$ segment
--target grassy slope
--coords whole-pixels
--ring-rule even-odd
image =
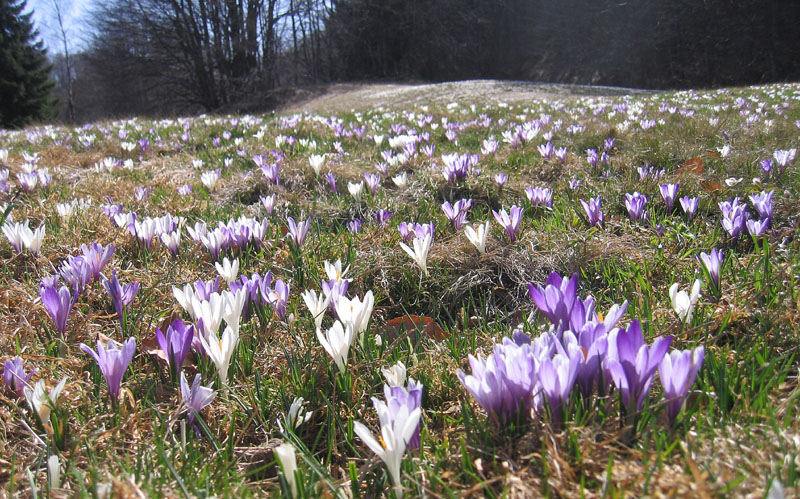
[[[466,124],[484,114],[493,119],[489,126],[467,125],[452,144],[442,128],[425,127],[437,149],[432,162],[422,155],[389,173],[409,172],[410,184],[401,190],[386,178],[377,192],[355,203],[345,188],[380,161],[380,150],[373,141],[335,137],[328,120],[314,115],[238,119],[209,116],[157,122],[137,119],[78,128],[44,128],[0,135],[0,147],[10,148],[11,184],[22,167],[21,152],[37,152],[54,177],[53,186],[14,198],[12,218],[47,226],[41,257],[18,256],[4,240],[0,245],[0,350],[8,357],[18,353],[51,387],[64,376],[69,380],[59,403],[69,435],[61,450],[62,480],[70,490],[91,492],[110,485],[118,493],[140,489],[146,494],[235,495],[280,491],[271,449],[282,437],[276,425],[295,396],[303,396],[313,417],[290,438],[305,451],[299,468],[311,496],[359,477],[354,489],[371,496],[389,483],[382,465],[352,432],[354,420],[378,428],[369,397],[381,395],[380,369],[401,359],[425,386],[423,450],[404,462],[406,490],[414,494],[602,495],[626,491],[632,494],[761,495],[774,477],[794,489],[800,440],[797,429],[798,263],[797,243],[798,169],[790,165],[782,175],[763,179],[757,164],[776,150],[799,146],[800,86],[781,86],[606,98],[594,97],[536,100],[508,105],[463,105],[340,113],[341,124],[366,125],[368,136],[388,133],[393,122],[419,129],[416,119],[427,114]],[[631,303],[623,323],[639,317],[649,338],[673,333],[675,347],[706,346],[706,360],[687,410],[673,429],[667,429],[657,381],[631,440],[629,428],[622,428],[615,398],[597,401],[586,411],[576,398],[564,429],[554,431],[543,416],[509,429],[497,430],[461,387],[455,369],[467,369],[468,354],[486,355],[517,323],[536,334],[546,326],[527,296],[527,282],[541,283],[550,271],[580,274],[580,295],[593,294],[601,311],[626,299]],[[270,221],[266,247],[239,253],[242,274],[270,271],[290,283],[289,322],[242,320],[242,340],[231,369],[230,386],[203,414],[203,439],[190,435],[184,448],[179,433],[179,397],[161,362],[141,349],[164,317],[179,309],[170,289],[216,273],[208,253],[184,235],[179,256],[172,258],[157,241],[149,253],[107,219],[99,206],[107,196],[143,217],[170,213],[213,224],[243,215],[266,217],[257,197],[273,191],[280,203]],[[83,244],[95,241],[118,246],[105,274],[116,268],[122,282],[139,281],[142,287],[132,305],[129,332],[140,345],[123,383],[124,399],[114,414],[101,375],[77,344],[93,344],[99,334],[124,339],[102,285],[93,283],[71,313],[66,338],[59,337],[38,298],[37,283]],[[300,291],[319,288],[324,259],[350,264],[350,297],[373,290],[377,301],[366,343],[351,352],[347,377],[341,378],[318,342]],[[36,428],[25,402],[0,398],[0,478],[7,493],[45,486],[45,451],[22,422]],[[552,144],[569,148],[566,164],[543,160],[536,149],[542,137],[516,149],[501,143],[497,155],[481,159],[482,175],[452,187],[441,178],[441,153],[479,153],[481,140],[544,114],[560,124]],[[719,225],[718,201],[775,188],[774,226],[764,241],[730,240]],[[719,299],[705,291],[691,324],[682,328],[671,309],[667,289],[675,281],[685,290],[700,273],[695,254],[722,246],[729,258]],[[278,133],[315,140],[318,152],[329,152],[323,170],[337,174],[338,197],[308,167],[309,148],[299,144],[281,166],[281,186],[269,185],[249,157],[273,149]],[[554,188],[554,210],[527,209],[518,241],[510,245],[490,210],[527,202],[523,190],[530,185]],[[461,233],[453,231],[438,205],[464,197],[475,199],[469,222],[492,221],[487,255],[479,256]],[[398,222],[434,220],[437,230],[428,263],[431,275],[424,278],[399,246]],[[406,313],[430,316],[449,332],[449,338],[374,342],[388,320]],[[681,194],[701,196],[697,217],[689,222],[679,208],[667,214],[655,181],[640,181],[635,168],[646,163],[666,170],[664,181],[681,182]],[[291,251],[284,237],[286,216],[312,217],[312,228],[301,254]],[[603,230],[587,228],[577,199],[603,197],[606,220]],[[649,223],[630,223],[622,197],[636,189],[648,196]],[[590,171],[583,152],[616,137],[606,175]],[[203,170],[221,167],[224,157],[234,161],[212,192],[205,193],[192,160],[204,160]],[[54,205],[76,198],[92,198],[93,205],[66,222],[59,219]],[[135,168],[96,172],[91,166],[106,156],[133,160]],[[120,129],[132,140],[148,137],[152,145],[146,152],[121,150]],[[703,173],[678,171],[678,166],[695,157],[704,159]],[[351,236],[344,225],[358,215],[366,222],[361,234]],[[372,217],[380,207],[395,212],[386,229]],[[493,185],[492,174],[503,171],[511,177],[502,192]],[[145,203],[133,198],[137,186],[154,187]],[[179,197],[174,189],[185,182],[195,186],[191,197]],[[207,360],[196,366],[208,381],[215,373]],[[653,129],[641,130],[640,119],[664,120]],[[216,147],[211,142],[226,130],[233,136]],[[732,148],[725,159],[713,153],[726,143]],[[573,177],[583,181],[575,193],[566,184]],[[346,154],[333,154],[333,141],[341,141]],[[81,136],[96,136],[93,146],[81,145]],[[658,109],[665,103],[691,114]],[[565,130],[576,123],[586,128],[574,134]],[[724,181],[731,177],[744,179],[730,188]]]

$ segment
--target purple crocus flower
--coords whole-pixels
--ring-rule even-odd
[[[414,236],[413,226],[416,225],[412,222],[404,222],[399,223],[397,227],[400,234],[404,242],[410,243]]]
[[[175,319],[167,328],[166,333],[162,332],[160,328],[156,328],[156,339],[162,351],[166,356],[168,365],[172,373],[177,373],[190,350],[194,336],[194,327],[185,323],[180,319]]]
[[[359,218],[355,218],[355,219],[349,222],[348,223],[348,229],[351,233],[356,234],[360,232],[362,225],[363,227],[363,223]]]
[[[525,191],[526,196],[532,206],[542,206],[548,209],[552,209],[552,198],[553,192],[551,188],[535,187],[529,186]]]
[[[92,281],[93,271],[92,267],[83,256],[71,256],[65,261],[64,261],[58,271],[61,278],[69,284],[71,289],[75,290],[76,295],[82,293],[88,283]]]
[[[700,346],[692,350],[673,350],[669,355],[665,355],[659,366],[659,375],[664,391],[664,395],[667,402],[667,412],[670,424],[674,422],[688,394],[689,390],[694,383],[704,360],[704,347]]]
[[[454,153],[455,154],[447,154],[442,156],[442,159],[445,164],[443,168],[443,176],[448,182],[452,184],[456,182],[465,180],[467,176],[471,162],[470,155],[468,154],[459,155]]]
[[[151,248],[152,242],[158,230],[158,226],[156,220],[149,218],[142,220],[134,220],[134,233],[138,240],[144,244],[148,252]]]
[[[665,202],[666,203],[668,212],[671,212],[679,189],[680,184],[677,183],[673,184],[660,184],[659,186],[661,195]]]
[[[503,425],[522,409],[526,413],[533,405],[533,390],[537,380],[537,364],[533,355],[531,343],[519,345],[506,338],[503,344],[495,345],[494,353],[485,359],[469,355],[469,361],[472,372],[468,375],[458,368],[457,374],[463,386],[496,424]]]
[[[643,216],[644,207],[647,202],[647,196],[634,191],[634,194],[626,193],[625,196],[625,206],[632,221],[638,221]]]
[[[338,315],[336,312],[335,307],[340,297],[345,296],[349,287],[350,279],[333,279],[329,280],[323,280],[321,283],[321,289],[327,300],[329,296],[329,307],[334,318],[337,319]]]
[[[773,162],[772,159],[766,159],[762,161],[759,164],[761,171],[764,176],[768,176],[772,170],[773,166]]]
[[[123,287],[119,282],[116,275],[116,268],[112,272],[112,278],[109,280],[103,277],[103,285],[107,291],[111,299],[122,328],[125,322],[123,321],[125,308],[130,304],[138,292],[139,286],[139,282],[133,282],[128,284]]]
[[[459,231],[466,220],[466,215],[472,204],[472,199],[460,199],[452,205],[446,200],[441,206],[441,207],[446,217],[450,220],[453,225],[455,230]]]
[[[273,164],[267,164],[261,167],[261,170],[266,179],[275,185],[279,185],[280,179],[279,172],[280,166],[278,162]]]
[[[23,361],[18,355],[13,358],[6,360],[4,364],[3,376],[5,384],[6,392],[10,395],[17,398],[21,398],[24,393],[24,388],[29,386],[30,379],[39,369],[33,369],[30,373],[26,374],[24,368]]]
[[[550,159],[554,153],[554,149],[551,142],[547,142],[546,144],[539,145],[537,148],[541,156],[545,159]]]
[[[763,191],[759,194],[755,194],[748,196],[751,202],[760,219],[765,220],[771,220],[773,212],[773,198],[776,191],[772,190],[768,192]]]
[[[565,164],[567,155],[567,151],[568,152],[566,147],[561,147],[556,149],[555,150],[555,155],[558,160],[559,160],[561,164]]]
[[[104,213],[108,218],[113,220],[114,216],[123,213],[124,209],[122,203],[118,204],[111,203],[110,199],[108,199],[108,203],[101,206],[104,212]]]
[[[718,290],[720,289],[720,273],[722,265],[724,261],[724,255],[723,250],[715,248],[711,250],[710,254],[706,254],[705,252],[701,252],[697,258],[709,275],[715,288]]]
[[[200,301],[209,301],[212,293],[219,292],[219,286],[220,278],[218,275],[215,280],[204,281],[202,280],[198,280],[193,284],[195,294]]]
[[[577,190],[580,188],[581,182],[579,179],[573,179],[568,182],[568,184],[569,188],[573,191]]]
[[[602,333],[608,333],[614,328],[625,313],[628,306],[628,300],[624,301],[621,305],[615,304],[611,307],[602,320],[595,310],[594,300],[592,296],[588,296],[584,301],[576,297],[570,312],[569,329],[577,335],[580,334],[587,325],[593,325],[593,327],[600,327]]]
[[[330,187],[333,192],[338,194],[338,188],[337,190],[336,180],[335,176],[333,172],[329,172],[324,175],[325,179],[328,183]]]
[[[504,173],[499,173],[494,175],[494,179],[496,186],[497,184],[498,189],[502,189],[507,181],[508,179],[508,175]],[[496,140],[495,142],[495,149],[496,147]]]
[[[746,226],[749,234],[754,237],[758,237],[763,236],[766,232],[768,228],[769,224],[769,219],[756,220],[752,219],[748,219],[746,222]]]
[[[100,278],[102,270],[111,258],[117,246],[110,244],[104,247],[98,243],[94,243],[87,247],[85,244],[81,245],[81,250],[83,254],[84,261],[88,264],[92,274],[92,280],[96,281]]]
[[[492,210],[493,215],[497,221],[507,232],[510,242],[515,242],[517,233],[519,228],[524,210],[514,204],[510,209],[510,216],[504,208],[499,212]]]
[[[288,217],[287,219],[289,235],[291,239],[298,249],[302,247],[311,223],[311,219],[309,218],[303,221],[296,223],[292,217]]]
[[[110,397],[115,403],[119,395],[122,378],[134,354],[136,346],[136,342],[134,338],[130,338],[123,344],[121,349],[109,341],[108,348],[104,348],[98,339],[96,352],[82,342],[79,347],[85,352],[93,356],[105,379]]]
[[[732,200],[720,202],[719,207],[722,213],[721,222],[722,226],[731,238],[737,238],[745,227],[746,222],[749,218],[749,215],[744,204],[740,202],[738,196]]]
[[[409,413],[416,409],[421,407],[423,392],[423,385],[410,377],[407,388],[400,386],[392,386],[384,385],[384,393],[389,412],[393,416],[399,413],[400,407],[407,407]],[[408,443],[408,450],[417,450],[420,446],[420,425],[418,424]]]
[[[261,202],[270,216],[273,214],[274,207],[275,203],[275,196],[276,195],[272,194],[267,196],[260,196],[259,198]]]
[[[185,197],[191,194],[193,190],[192,186],[187,184],[183,184],[183,185],[177,187],[177,190],[178,194]]]
[[[638,319],[634,319],[626,330],[616,329],[609,334],[608,345],[608,351],[604,365],[604,369],[622,395],[622,401],[630,415],[641,410],[651,385],[655,372],[668,350],[672,336],[657,338],[649,348],[644,342],[641,326]]]
[[[586,152],[587,156],[586,159],[589,164],[593,170],[597,168],[599,157],[596,149],[587,149]]]
[[[539,380],[543,394],[546,398],[549,406],[554,426],[559,427],[561,420],[561,413],[568,403],[571,391],[575,383],[583,355],[581,349],[576,345],[570,344],[567,351],[558,353],[551,359],[547,357],[541,359],[538,370]]]
[[[380,209],[376,212],[375,217],[376,221],[378,221],[381,227],[386,227],[390,218],[393,216],[393,212],[384,209]]]
[[[388,176],[389,163],[385,162],[381,162],[374,165],[374,166],[379,173],[384,176]]]
[[[699,197],[694,197],[684,196],[679,199],[681,206],[683,210],[688,216],[689,220],[692,219],[697,209],[698,205]]]
[[[77,299],[77,289],[74,297],[70,295],[70,290],[65,286],[61,286],[57,291],[55,286],[40,286],[40,296],[42,301],[53,321],[59,333],[65,335],[66,326],[68,315]]]
[[[606,354],[608,341],[606,333],[602,323],[592,321],[585,324],[579,332],[574,334],[570,331],[564,331],[562,341],[570,352],[570,345],[577,346],[581,354],[578,361],[576,380],[582,395],[587,400],[591,395],[595,385],[600,378],[602,361]]]
[[[777,150],[772,154],[780,170],[781,174],[786,166],[794,161],[797,152],[795,148],[788,150]]]
[[[290,292],[290,287],[282,279],[276,279],[274,287],[266,289],[266,294],[262,296],[265,302],[270,304],[278,315],[280,319],[284,319],[286,314],[286,305],[287,305]],[[263,295],[266,288],[262,287],[261,290]]]
[[[365,182],[373,196],[376,194],[377,189],[380,184],[381,178],[378,174],[365,173],[364,176]]]
[[[145,201],[149,196],[152,191],[152,187],[143,187],[141,186],[136,188],[135,195],[135,199],[140,202]]]
[[[262,299],[260,290],[265,280],[267,289],[271,284],[271,271],[268,271],[266,275],[262,278],[259,273],[253,273],[249,279],[243,275],[239,278],[241,282],[234,281],[229,284],[230,292],[235,293],[240,289],[244,289],[247,297],[242,312],[245,317],[250,317],[251,311],[251,307],[259,307],[262,303]]]
[[[577,274],[574,274],[570,279],[562,278],[557,272],[553,272],[548,276],[544,287],[535,285],[531,283],[528,284],[529,295],[537,307],[553,325],[558,326],[561,324],[564,328],[569,324],[571,312],[577,298]]]
[[[194,427],[199,436],[199,431],[194,424],[194,420],[197,414],[214,400],[216,393],[212,388],[201,385],[202,376],[198,373],[195,376],[192,384],[190,388],[184,374],[182,371],[180,381],[182,402],[188,413],[189,423]]]
[[[590,226],[602,227],[604,220],[604,215],[601,206],[601,197],[597,196],[596,198],[590,198],[588,203],[583,200],[579,200],[582,206],[588,222]]]

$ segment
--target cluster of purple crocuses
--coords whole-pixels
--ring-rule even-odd
[[[269,223],[267,219],[260,220],[242,216],[237,219],[230,219],[227,223],[219,222],[217,228],[210,229],[205,222],[196,222],[193,227],[189,226],[187,229],[192,240],[206,248],[213,260],[219,260],[223,251],[232,253],[241,252],[252,246],[258,247],[264,243]]]
[[[590,403],[596,390],[601,395],[609,394],[613,387],[619,395],[626,414],[634,415],[642,410],[655,375],[659,371],[670,422],[674,422],[703,362],[705,350],[701,345],[693,350],[668,352],[672,336],[656,338],[650,346],[645,342],[640,322],[634,318],[627,328],[616,327],[627,308],[627,302],[611,307],[604,319],[596,312],[593,297],[582,299],[577,296],[577,274],[568,280],[552,272],[543,286],[529,284],[530,295],[537,308],[552,324],[551,330],[533,339],[517,329],[510,338],[494,346],[493,353],[486,358],[470,356],[471,374],[458,370],[458,375],[465,388],[497,424],[502,426],[519,417],[527,418],[533,413],[541,413],[547,408],[556,427],[562,422],[569,408],[575,387],[584,403]]]
[[[773,212],[773,198],[775,191],[771,191],[750,195],[749,198],[758,216],[758,219],[751,218],[746,206],[738,197],[718,203],[721,213],[721,224],[724,229],[732,239],[737,239],[745,228],[751,236],[756,237],[764,235],[770,224]]]

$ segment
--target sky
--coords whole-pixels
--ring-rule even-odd
[[[76,51],[85,47],[89,39],[89,34],[85,27],[88,22],[88,14],[97,2],[97,0],[28,0],[25,12],[33,11],[33,19],[42,39],[51,55],[63,52],[63,46],[53,3],[55,1],[61,6],[62,14],[70,52]]]

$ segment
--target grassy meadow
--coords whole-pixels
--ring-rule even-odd
[[[0,132],[0,361],[6,362],[0,396],[0,490],[7,496],[77,496],[516,497],[763,496],[798,493],[800,458],[798,355],[800,344],[800,257],[798,253],[800,84],[759,87],[548,99],[375,107],[338,113],[125,120]],[[663,366],[672,351],[691,367],[681,376]],[[93,358],[98,342],[112,357]]]

